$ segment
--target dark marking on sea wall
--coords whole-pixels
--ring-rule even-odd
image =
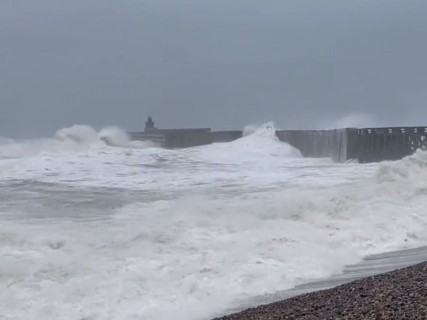
[[[330,158],[337,162],[343,162],[348,160],[348,135],[351,129],[339,129],[335,130],[279,130],[275,132],[280,141],[288,143],[298,149],[304,157],[326,158]]]

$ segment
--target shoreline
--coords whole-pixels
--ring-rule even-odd
[[[371,276],[357,280],[329,289],[308,293],[277,302],[248,309],[241,312],[213,319],[214,320],[236,320],[251,319],[255,320],[290,319],[312,320],[319,319],[427,319],[427,261],[416,265],[377,275]]]
[[[419,314],[413,314],[408,318],[408,311],[405,306],[402,310],[406,315],[395,318],[392,313],[390,318],[385,318],[390,310],[387,306],[393,303],[391,297],[396,297],[396,303],[400,303],[400,299],[407,302],[411,309],[420,313],[416,306],[410,303],[420,303],[422,319],[427,319],[427,246],[413,249],[407,249],[370,256],[365,259],[359,264],[347,266],[342,273],[325,279],[300,285],[292,289],[279,292],[271,295],[256,297],[237,308],[227,311],[226,316],[218,314],[214,320],[255,319],[381,319],[418,319]],[[412,293],[422,300],[413,301],[408,296]],[[369,309],[374,306],[368,301],[377,301],[375,309]],[[423,281],[421,287],[417,287],[417,280]],[[356,295],[359,290],[368,297]],[[301,312],[301,304],[305,306],[306,313]],[[391,298],[388,304],[383,301],[385,297]],[[366,300],[363,308],[357,303]],[[354,312],[345,313],[346,306]],[[323,304],[326,307],[320,308]],[[420,292],[420,288],[424,293]]]

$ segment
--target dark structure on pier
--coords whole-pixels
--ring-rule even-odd
[[[155,123],[151,117],[148,118],[145,124],[145,128],[144,132],[130,132],[129,135],[132,140],[140,140],[144,141],[148,140],[156,143],[163,147],[172,149],[177,148],[185,148],[213,143],[212,133],[210,128],[182,129],[159,129],[155,127]]]
[[[412,154],[418,149],[427,150],[427,127],[392,127],[388,128],[350,128],[330,130],[277,130],[276,134],[279,140],[290,144],[300,150],[303,156],[308,157],[322,158],[327,157],[337,162],[344,162],[350,160],[356,160],[362,163],[375,162],[387,160],[396,160]],[[242,131],[213,131],[209,128],[187,129],[157,129],[151,117],[146,122],[145,132],[133,132],[129,133],[132,140],[150,140],[166,148],[183,148],[215,143],[232,141],[242,137]]]

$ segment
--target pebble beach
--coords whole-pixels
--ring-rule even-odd
[[[427,261],[419,264],[394,271],[357,280],[331,289],[309,293],[281,301],[248,309],[241,312],[217,318],[213,320],[234,320],[253,319],[259,320],[282,319],[299,319],[303,320],[328,319],[427,319]]]

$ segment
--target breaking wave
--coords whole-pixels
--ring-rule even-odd
[[[382,183],[401,182],[407,181],[411,181],[411,185],[416,182],[420,182],[427,181],[427,152],[419,149],[413,155],[406,157],[401,160],[394,162],[383,162],[380,167],[376,175],[377,180]]]
[[[34,181],[57,182],[75,180],[75,186],[115,186],[112,190],[90,192],[90,187],[70,193],[43,191],[41,200],[34,196],[37,189],[29,187],[16,197],[16,189],[2,201],[12,201],[7,211],[34,215],[40,208],[53,216],[44,222],[26,224],[21,221],[2,221],[0,232],[1,248],[6,254],[0,269],[9,289],[4,296],[6,313],[22,319],[29,310],[38,318],[45,316],[47,307],[54,312],[50,319],[76,319],[76,310],[82,310],[79,318],[99,318],[99,314],[107,314],[110,318],[183,319],[200,319],[239,305],[245,299],[282,290],[307,281],[339,273],[345,265],[359,262],[366,255],[427,244],[427,153],[420,151],[399,161],[373,164],[329,164],[324,167],[320,161],[306,167],[295,150],[277,140],[272,123],[246,131],[243,138],[230,142],[167,152],[160,149],[134,151],[110,148],[105,145],[127,145],[126,136],[112,127],[99,131],[76,127],[60,130],[55,142],[76,145],[102,145],[107,151],[65,161],[59,156],[48,160],[49,171],[44,170],[45,161],[26,159],[19,165],[5,163],[3,172],[21,179],[27,171]],[[70,212],[81,211],[91,222],[71,223],[61,215],[69,207]],[[99,212],[109,214],[108,223],[94,219]],[[146,166],[144,160],[156,158],[158,162]],[[283,158],[293,166],[282,166]],[[206,161],[192,162],[195,157]],[[121,188],[127,189],[124,198]],[[17,300],[22,308],[15,308]],[[224,161],[232,165],[217,164]]]
[[[61,153],[82,151],[94,147],[103,147],[144,148],[158,147],[155,143],[148,141],[132,141],[129,137],[126,132],[119,128],[115,127],[108,127],[104,128],[98,132],[92,127],[84,125],[74,125],[70,127],[61,129],[56,132],[53,138],[26,140],[0,139],[0,158],[16,158],[34,156],[45,153]]]
[[[215,159],[216,162],[243,162],[252,161],[255,159],[263,159],[263,161],[270,159],[275,159],[298,158],[302,157],[300,151],[289,144],[280,141],[275,134],[276,130],[274,123],[268,122],[260,126],[247,126],[243,131],[243,137],[233,141],[225,143],[215,143],[211,145],[194,148],[191,152],[196,152],[201,159],[208,160]]]

